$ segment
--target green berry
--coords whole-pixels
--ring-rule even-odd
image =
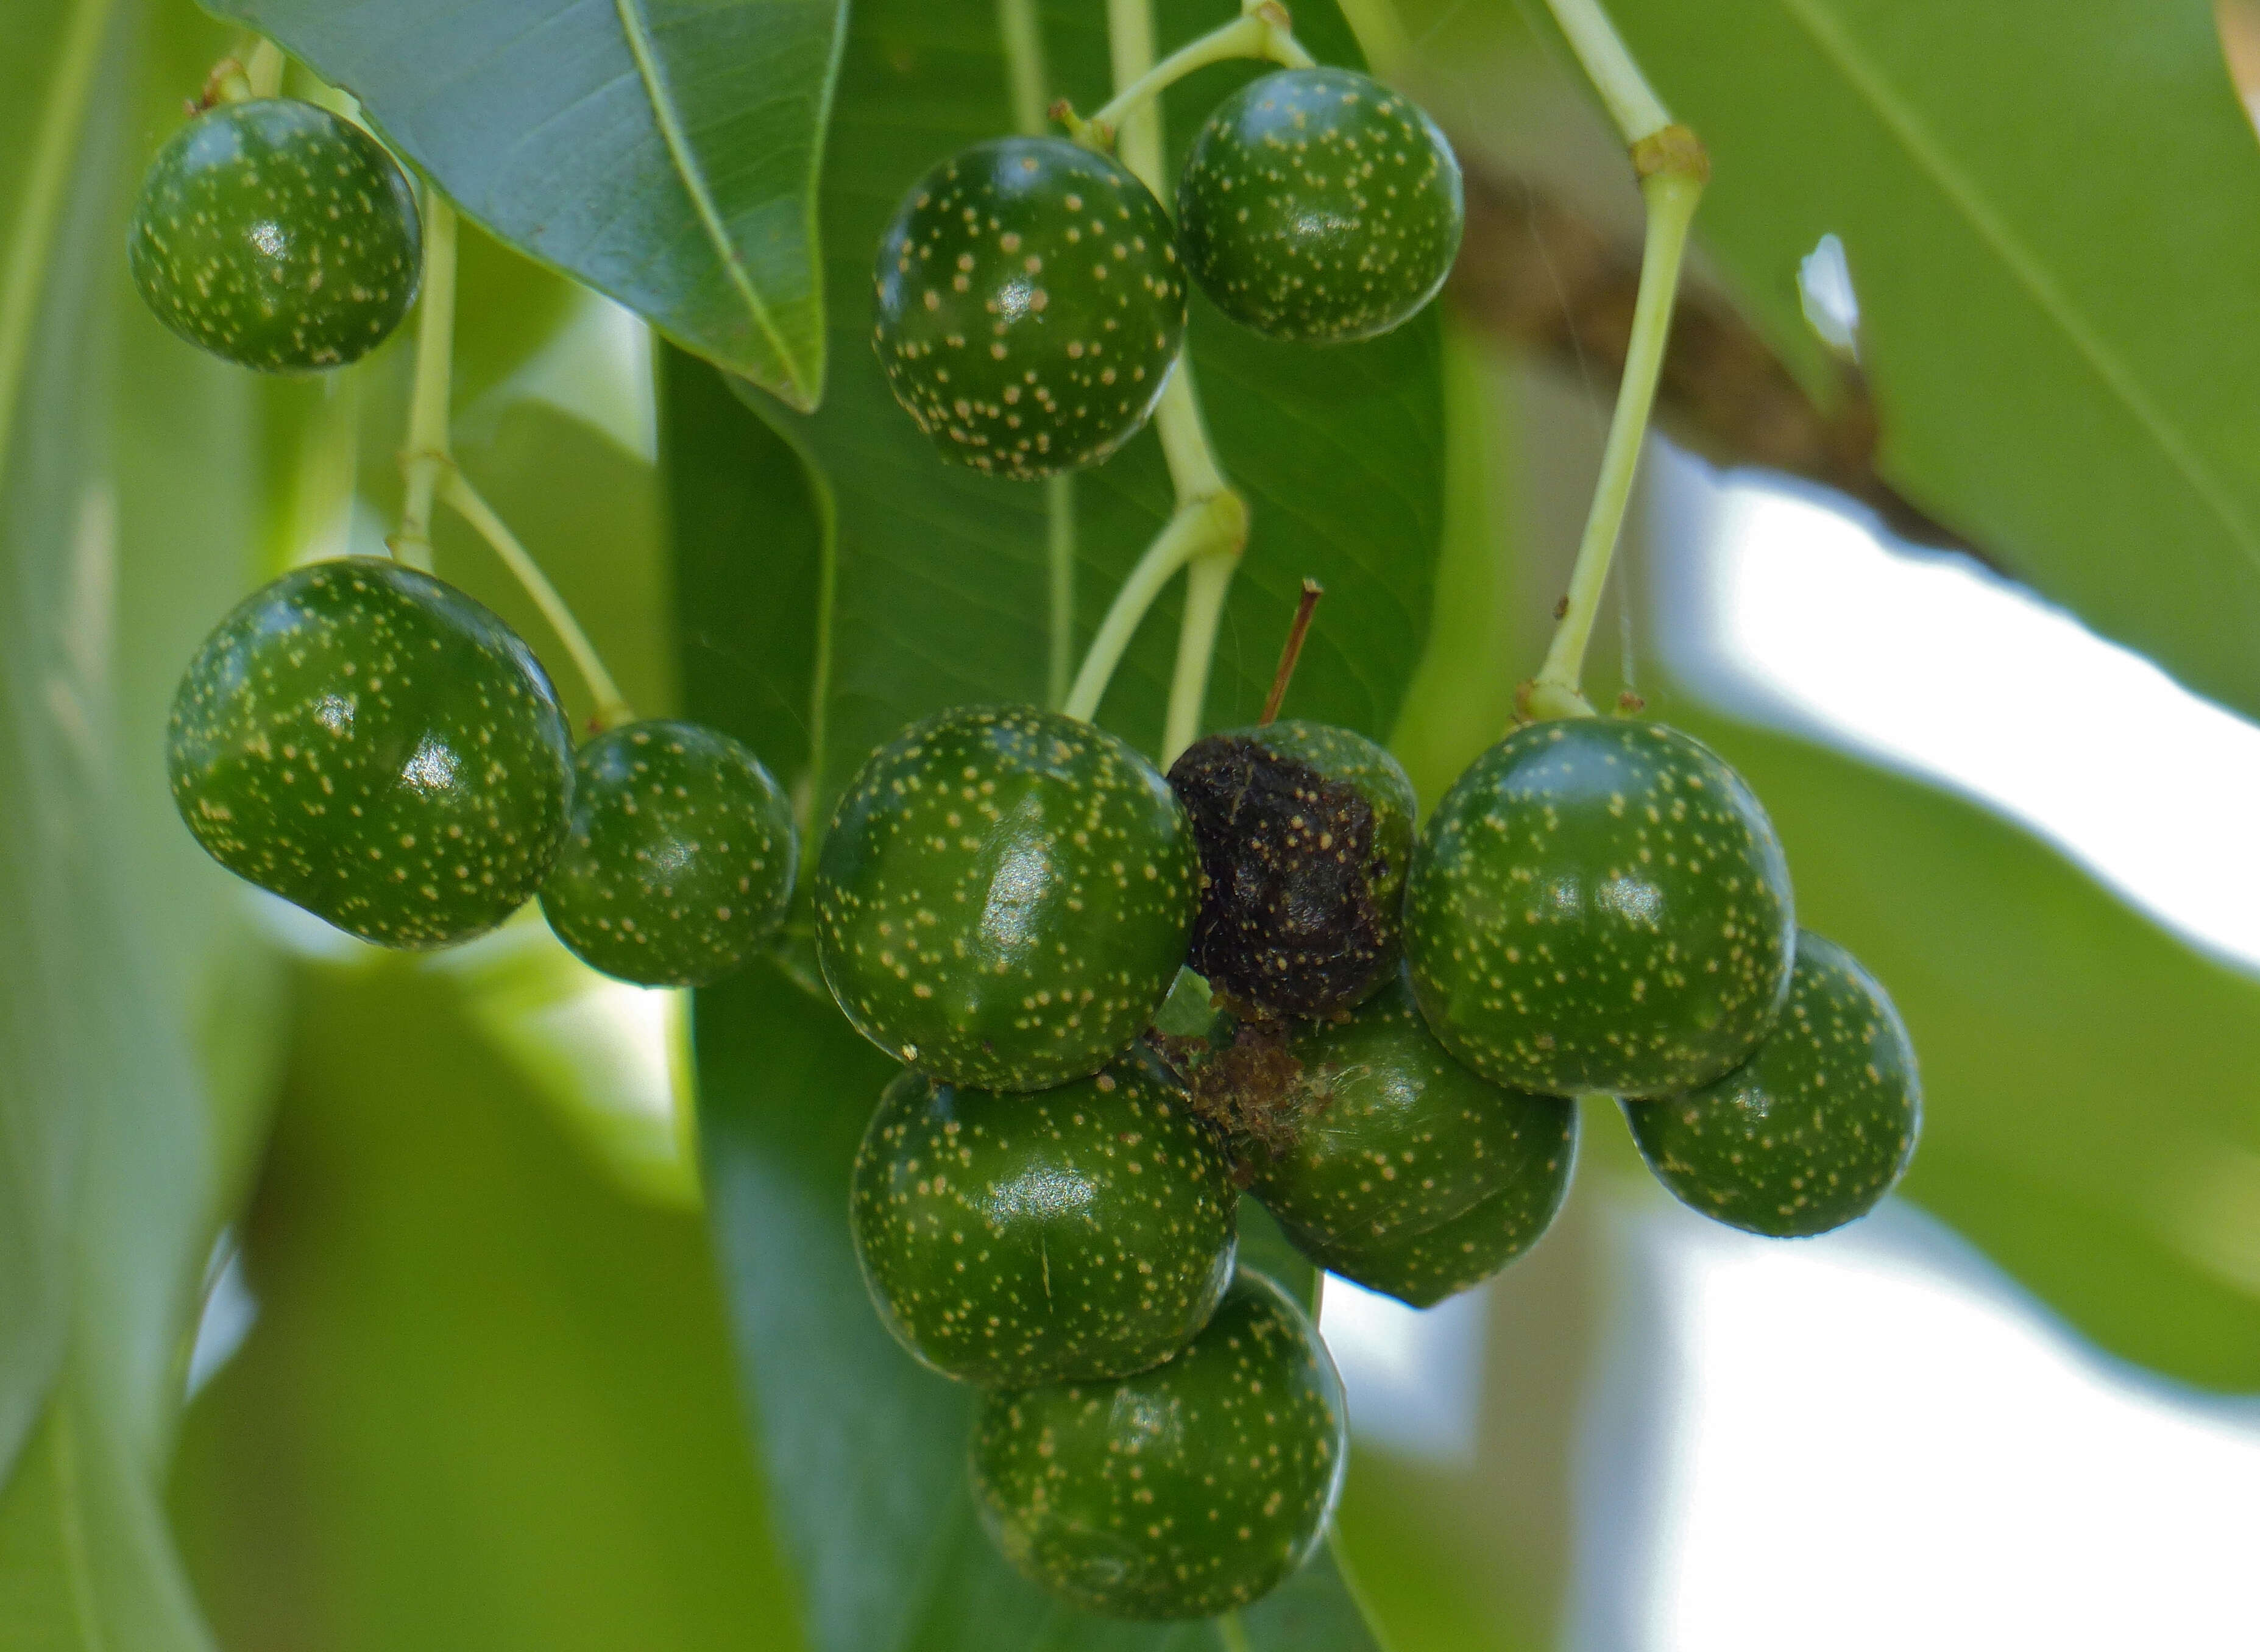
[[[1254,1191],[1299,1245],[1335,1271],[1367,1284],[1355,1261],[1362,1251],[1394,1250],[1505,1193],[1515,1243],[1493,1265],[1534,1241],[1550,1221],[1566,1191],[1573,1161],[1576,1109],[1570,1101],[1502,1089],[1455,1061],[1428,1031],[1408,988],[1399,979],[1346,1018],[1297,1023],[1283,1046],[1297,1067],[1289,1117],[1276,1147],[1254,1141],[1242,1151]]]
[[[558,937],[589,965],[614,977],[647,986],[698,986],[718,979],[740,966],[782,922],[792,892],[797,853],[790,801],[748,747],[717,730],[689,722],[648,721],[622,725],[586,743],[576,758],[570,825],[565,846],[540,895],[544,914]]]
[[[1459,246],[1464,219],[1462,174],[1449,144],[1433,119],[1402,95],[1346,68],[1316,68],[1279,71],[1250,83],[1215,110],[1195,139],[1179,182],[1177,210],[1187,267],[1207,296],[1233,319],[1273,338],[1312,342],[1355,340],[1385,333],[1415,315],[1442,286]]]
[[[1761,805],[1738,774],[1709,749],[1679,731],[1644,722],[1587,717],[1545,722],[1518,730],[1478,758],[1441,801],[1416,846],[1406,895],[1406,948],[1415,992],[1431,1028],[1453,1055],[1497,1083],[1544,1093],[1670,1094],[1717,1078],[1749,1057],[1788,993],[1795,922],[1785,855]]]
[[[822,847],[815,884],[817,949],[825,979],[851,1023],[897,1058],[946,1081],[1013,1091],[1041,1089],[1094,1072],[1131,1044],[1167,996],[1184,959],[1195,901],[1196,866],[1189,823],[1161,774],[1118,737],[1071,717],[1027,708],[991,707],[948,710],[912,727],[869,758],[840,801]]]
[[[1576,1120],[1573,1113],[1557,1178],[1535,1175],[1508,1186],[1435,1228],[1365,1246],[1333,1246],[1289,1229],[1289,1237],[1311,1259],[1331,1272],[1417,1307],[1427,1307],[1492,1277],[1531,1246],[1549,1226],[1566,1189],[1574,1154]]]
[[[973,1479],[984,1523],[1004,1554],[1024,1574],[1081,1607],[1118,1617],[1154,1620],[1208,1617],[1255,1601],[1295,1572],[1319,1542],[1339,1493],[1347,1456],[1346,1413],[1338,1375],[1305,1314],[1269,1279],[1241,1269],[1208,1327],[1178,1356],[1149,1371],[1114,1381],[991,1392],[979,1414],[973,1450]]]
[[[1094,1076],[1030,1095],[955,1087],[906,1071],[889,1086],[864,1136],[852,1174],[851,1224],[863,1276],[883,1321],[909,1352],[943,1373],[989,1385],[1026,1386],[1064,1379],[1114,1378],[1147,1369],[1178,1352],[1210,1320],[1233,1273],[1237,1194],[1224,1153],[1161,1067],[1134,1052]]]
[[[1206,737],[1185,750],[1169,774],[1191,820],[1201,865],[1201,895],[1189,961],[1213,987],[1238,1004],[1274,1015],[1314,1015],[1358,1003],[1393,977],[1398,956],[1403,894],[1418,805],[1405,771],[1390,754],[1361,735],[1324,724],[1290,721]]]
[[[1184,339],[1187,294],[1170,220],[1150,190],[1114,159],[1057,137],[1007,138],[976,145],[937,167],[908,192],[882,239],[876,260],[876,347],[896,397],[948,458],[1001,476],[1032,479],[1095,462],[1115,452],[1149,416]]]
[[[354,557],[304,566],[260,588],[220,623],[190,663],[174,698],[168,760],[175,802],[193,835],[222,865],[364,939],[403,949],[457,943],[494,927],[536,893],[565,836],[572,758],[571,733],[547,677],[524,643],[495,615],[453,587],[390,560]]]
[[[1920,1094],[1913,1050],[1904,1025],[1882,986],[1843,948],[1808,931],[1799,931],[1790,1000],[1774,1029],[1747,1063],[1720,1079],[1682,1095],[1626,1105],[1627,1114],[1643,1157],[1667,1187],[1691,1207],[1732,1226],[1775,1237],[1805,1236],[1826,1232],[1869,1213],[1897,1182],[1913,1155],[1920,1123]]]
[[[198,116],[161,150],[146,175],[129,228],[129,264],[138,289],[159,319],[188,341],[240,365],[268,372],[326,368],[355,361],[393,333],[414,301],[421,273],[421,232],[413,189],[383,146],[359,128],[313,103],[271,98],[217,106]]]

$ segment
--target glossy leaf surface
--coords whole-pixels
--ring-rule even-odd
[[[840,0],[619,0],[617,4],[579,0],[418,0],[340,5],[320,0],[226,0],[213,9],[268,35],[360,99],[371,121],[471,216],[509,243],[620,300],[685,346],[769,387],[794,406],[814,406],[825,387],[824,299],[819,288],[815,187],[845,4]]]
[[[1884,469],[1905,491],[2026,580],[2202,691],[2252,713],[2260,703],[2260,442],[2249,387],[2260,373],[2249,272],[2260,266],[2260,146],[2232,89],[2206,0],[1992,1],[1736,0],[1694,8],[1667,0],[1623,0],[1611,7],[1670,103],[1702,134],[1716,162],[1699,231],[1768,332],[1809,351],[1797,267],[1826,233],[1841,239],[1858,298],[1860,366],[1871,380],[1885,433]]]

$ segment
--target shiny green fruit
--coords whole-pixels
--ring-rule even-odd
[[[1439,802],[1416,847],[1407,891],[1406,948],[1414,988],[1432,1030],[1455,1056],[1497,1083],[1543,1093],[1602,1092],[1639,1097],[1672,1093],[1715,1079],[1748,1058],[1788,994],[1795,920],[1786,858],[1763,809],[1741,778],[1711,750],[1680,731],[1646,722],[1584,716],[1520,728],[1478,758]]]
[[[304,566],[259,589],[222,621],[191,659],[174,698],[168,763],[176,808],[202,845],[227,868],[366,940],[404,949],[447,945],[491,929],[533,896],[551,868],[565,834],[572,756],[571,733],[547,677],[524,643],[495,614],[439,580],[389,560],[357,557]]]
[[[1149,416],[1184,339],[1187,293],[1171,222],[1150,190],[1114,159],[1057,137],[1005,138],[973,146],[935,168],[909,191],[882,238],[876,265],[876,347],[895,396],[947,458],[1000,476],[1032,479],[1095,462],[1119,449]]]
[[[1404,770],[1387,751],[1355,732],[1313,723],[1291,720],[1209,737],[1189,746],[1169,770],[1169,780],[1190,815],[1201,865],[1200,905],[1192,936],[1190,964],[1216,989],[1243,1008],[1277,1016],[1312,1015],[1356,1005],[1393,978],[1399,953],[1403,890],[1414,835],[1417,801]]]
[[[1115,1381],[991,1392],[979,1414],[973,1450],[973,1478],[984,1526],[1015,1568],[1077,1606],[1112,1616],[1148,1620],[1207,1617],[1256,1601],[1293,1574],[1320,1542],[1338,1496],[1348,1446],[1341,1386],[1331,1360],[1304,1312],[1269,1279],[1242,1269],[1206,1328],[1180,1355],[1149,1371]]]
[[[883,1320],[905,1349],[938,1371],[984,1385],[1018,1387],[1072,1378],[1106,1378],[1143,1371],[1176,1354],[1209,1321],[1233,1274],[1237,1194],[1220,1145],[1191,1112],[1182,1090],[1155,1065],[1134,1052],[1094,1076],[1029,1095],[957,1088],[906,1071],[890,1085],[868,1128],[852,1172],[851,1227],[864,1279]]]
[[[1197,879],[1190,825],[1162,777],[1120,738],[1079,720],[1026,707],[952,709],[915,725],[867,760],[839,804],[819,855],[815,887],[817,946],[823,975],[843,1011],[863,1035],[905,1063],[946,1081],[1004,1090],[1042,1089],[1094,1072],[1128,1047],[1165,999],[1184,958]]]
[[[1722,1079],[1682,1095],[1625,1106],[1635,1140],[1657,1178],[1689,1207],[1732,1226],[1775,1237],[1805,1236],[1825,1232],[1868,1214],[1895,1185],[1912,1157],[1920,1125],[1920,1090],[1912,1041],[1884,988],[1843,948],[1808,931],[1799,931],[1791,999],[1774,1029],[1746,1063]]]
[[[646,986],[700,986],[722,978],[743,965],[781,924],[791,895],[797,853],[790,801],[748,747],[715,730],[683,721],[646,721],[622,725],[588,742],[576,755],[569,838],[540,895],[544,914],[559,939],[591,966],[615,977]]]
[[[1434,121],[1407,98],[1362,75],[1339,68],[1286,69],[1255,80],[1219,107],[1201,129],[1188,156],[1176,195],[1181,238],[1190,271],[1210,298],[1234,319],[1272,338],[1313,342],[1352,340],[1385,333],[1416,314],[1439,290],[1455,257],[1465,220],[1462,174],[1449,144]]]
[[[1576,1108],[1570,1101],[1500,1088],[1462,1065],[1432,1036],[1401,979],[1343,1020],[1298,1022],[1284,1045],[1298,1065],[1290,1122],[1277,1147],[1249,1143],[1242,1153],[1254,1191],[1300,1247],[1335,1271],[1368,1284],[1356,1263],[1360,1252],[1396,1248],[1508,1193],[1514,1245],[1493,1264],[1498,1266],[1543,1233],[1566,1193],[1574,1157]]]
[[[414,302],[421,274],[421,231],[413,189],[382,146],[359,128],[311,103],[270,98],[217,106],[197,116],[161,149],[147,170],[129,228],[128,260],[135,284],[154,314],[181,337],[235,363],[265,371],[319,370],[354,362],[392,333]]]
[[[1439,1226],[1365,1246],[1332,1245],[1289,1230],[1288,1236],[1306,1256],[1330,1272],[1422,1309],[1491,1278],[1530,1248],[1550,1225],[1566,1191],[1574,1158],[1577,1126],[1574,1112],[1559,1166],[1511,1185]]]

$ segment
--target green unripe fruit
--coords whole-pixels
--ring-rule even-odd
[[[1432,119],[1403,95],[1346,68],[1284,69],[1251,82],[1214,110],[1193,143],[1179,182],[1176,207],[1187,266],[1206,295],[1232,318],[1272,338],[1312,342],[1351,341],[1387,332],[1416,314],[1439,290],[1458,251],[1464,219],[1462,174],[1448,142]]]
[[[1788,993],[1794,924],[1787,860],[1763,809],[1741,778],[1712,751],[1681,732],[1646,722],[1587,717],[1545,722],[1517,730],[1478,758],[1440,801],[1416,845],[1407,890],[1406,949],[1414,989],[1432,1030],[1455,1057],[1497,1083],[1544,1093],[1668,1094],[1710,1081],[1749,1057]]]
[[[1359,1003],[1392,978],[1399,954],[1403,893],[1418,804],[1404,770],[1389,753],[1362,736],[1321,723],[1288,721],[1207,737],[1187,748],[1169,771],[1169,780],[1191,819],[1201,865],[1201,895],[1189,961],[1214,987],[1241,1006],[1277,1016],[1316,1015]]]
[[[148,169],[129,227],[128,254],[133,281],[153,312],[179,336],[235,363],[269,372],[329,368],[355,361],[392,333],[414,302],[421,272],[421,231],[413,189],[383,148],[363,131],[317,105],[291,99],[270,98],[213,107],[196,117],[161,149]]]
[[[821,850],[815,884],[817,950],[825,980],[856,1029],[900,1060],[946,1081],[1005,1090],[1041,1090],[1095,1072],[1130,1045],[1166,997],[1183,962],[1195,902],[1195,862],[1187,818],[1161,775],[1120,738],[1077,719],[1032,709],[989,707],[953,709],[916,724],[867,760],[840,802]]]
[[[895,396],[948,458],[1006,478],[1035,478],[1104,459],[1138,431],[1152,410],[1184,338],[1187,294],[1172,224],[1152,192],[1114,159],[1057,137],[1008,138],[975,145],[936,167],[909,191],[882,239],[876,260],[876,347]]]
[[[572,758],[571,733],[547,677],[524,643],[496,616],[461,591],[390,560],[354,557],[299,567],[251,595],[210,634],[183,673],[171,711],[168,763],[176,808],[202,845],[228,869],[368,941],[405,949],[447,945],[493,928],[534,894],[551,868],[565,833]]]
[[[1333,1246],[1289,1230],[1289,1238],[1314,1262],[1335,1274],[1418,1307],[1425,1308],[1491,1278],[1527,1250],[1550,1225],[1567,1188],[1575,1155],[1576,1116],[1573,1113],[1558,1172],[1508,1186],[1463,1213],[1432,1228],[1365,1246]]]
[[[569,835],[540,896],[545,916],[560,939],[590,965],[617,978],[648,986],[679,986],[705,985],[740,967],[783,922],[793,888],[797,848],[790,801],[748,747],[716,730],[683,721],[646,721],[622,725],[589,741],[576,756]]]
[[[984,1385],[1019,1387],[1066,1379],[1114,1378],[1147,1369],[1178,1352],[1210,1320],[1233,1274],[1237,1197],[1225,1155],[1159,1066],[1133,1053],[1094,1076],[1030,1095],[957,1088],[907,1071],[890,1084],[865,1134],[852,1177],[851,1226],[864,1278],[884,1323],[907,1349],[935,1371]]]
[[[1576,1110],[1572,1103],[1495,1086],[1455,1061],[1428,1031],[1405,985],[1398,979],[1345,1020],[1298,1022],[1283,1046],[1297,1065],[1291,1119],[1277,1148],[1251,1143],[1242,1155],[1256,1193],[1299,1246],[1336,1271],[1368,1284],[1355,1261],[1360,1252],[1396,1248],[1506,1193],[1488,1230],[1511,1228],[1514,1244],[1493,1263],[1498,1266],[1543,1233],[1565,1194],[1573,1162]]]
[[[1652,1171],[1678,1199],[1705,1214],[1748,1231],[1782,1238],[1821,1234],[1865,1214],[1892,1188],[1912,1157],[1920,1124],[1920,1092],[1913,1050],[1904,1025],[1882,986],[1843,948],[1808,931],[1799,931],[1791,999],[1773,1029],[1745,1064],[1719,1080],[1682,1095],[1625,1106],[1634,1137]]]
[[[990,1393],[978,1416],[972,1471],[983,1522],[1004,1554],[1023,1574],[1088,1611],[1148,1620],[1206,1617],[1256,1601],[1296,1571],[1320,1541],[1338,1497],[1348,1446],[1340,1378],[1305,1314],[1269,1279],[1241,1269],[1208,1327],[1180,1355],[1149,1371],[1109,1383],[1063,1385]]]

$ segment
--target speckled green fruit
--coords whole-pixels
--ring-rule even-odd
[[[1149,416],[1184,338],[1187,292],[1170,220],[1150,190],[1115,160],[1057,137],[1007,138],[976,145],[937,167],[909,191],[882,239],[876,260],[876,347],[896,397],[948,458],[1004,477],[1035,478],[1100,460],[1118,449]]]
[[[1154,1063],[1134,1051],[1094,1076],[1029,1095],[942,1086],[911,1071],[890,1083],[865,1134],[852,1176],[851,1227],[864,1278],[883,1320],[905,1348],[938,1371],[984,1385],[1020,1387],[1072,1378],[1112,1378],[1147,1369],[1178,1352],[1207,1323],[1230,1280],[1235,1248],[1236,1191],[1221,1147],[1190,1111],[1181,1089]]]
[[[1711,1080],[1748,1057],[1788,993],[1794,925],[1787,861],[1770,821],[1745,782],[1717,755],[1684,733],[1648,722],[1589,717],[1544,722],[1518,730],[1479,758],[1441,799],[1416,845],[1407,890],[1405,947],[1415,991],[1432,1030],[1455,1056],[1498,1084],[1544,1093],[1669,1094]]]
[[[202,846],[227,868],[364,939],[393,947],[427,948],[459,942],[494,927],[536,893],[565,837],[572,758],[571,732],[547,677],[524,643],[495,615],[453,587],[389,560],[356,558],[306,565],[260,588],[219,623],[189,665],[174,698],[168,762],[175,806]]]
[[[1347,1455],[1346,1416],[1339,1376],[1305,1314],[1270,1280],[1242,1269],[1206,1328],[1178,1356],[1152,1371],[1111,1383],[1062,1385],[990,1393],[979,1414],[973,1451],[974,1482],[984,1524],[1005,1556],[1027,1577],[1086,1610],[1131,1619],[1198,1619],[1247,1605],[1269,1592],[1299,1568],[1320,1539],[1338,1496]]]
[[[1895,1185],[1912,1157],[1920,1124],[1920,1092],[1913,1050],[1905,1027],[1883,987],[1842,946],[1800,929],[1790,1000],[1774,1029],[1747,1063],[1720,1079],[1683,1095],[1625,1106],[1636,1143],[1657,1178],[1689,1207],[1736,1228],[1777,1237],[1805,1236],[1826,1232],[1869,1213]]]
[[[354,362],[393,333],[415,298],[421,271],[421,232],[413,189],[383,147],[359,128],[316,104],[272,98],[218,106],[197,117],[161,150],[146,175],[128,231],[129,263],[136,285],[155,315],[181,337],[230,360],[263,371],[318,370]]]
[[[816,937],[823,976],[853,1025],[899,1059],[946,1081],[1013,1091],[1043,1089],[1096,1072],[1135,1040],[1166,997],[1183,962],[1195,902],[1196,862],[1185,814],[1155,769],[1119,737],[1078,720],[1029,708],[991,707],[952,709],[915,725],[868,759],[840,801],[821,849],[815,883]]]
[[[1171,767],[1169,779],[1191,816],[1201,865],[1200,906],[1192,936],[1190,962],[1214,987],[1241,1006],[1283,1016],[1318,1015],[1357,1004],[1392,979],[1399,954],[1403,889],[1414,834],[1418,802],[1403,769],[1389,753],[1360,734],[1323,724],[1291,720],[1209,737],[1191,745]]]
[[[719,979],[743,965],[783,922],[792,890],[797,854],[790,801],[748,747],[716,730],[680,721],[644,721],[616,728],[585,744],[576,758],[570,822],[566,844],[540,896],[551,929],[582,959],[609,975],[646,986],[699,986]]]
[[[1505,1089],[1480,1078],[1452,1057],[1427,1030],[1407,986],[1399,979],[1344,1020],[1298,1022],[1284,1047],[1300,1065],[1291,1143],[1277,1150],[1251,1143],[1243,1155],[1257,1197],[1297,1235],[1338,1252],[1388,1244],[1434,1228],[1510,1186],[1523,1191],[1534,1238],[1549,1219],[1568,1185],[1576,1109],[1569,1101]]]
[[[1424,1309],[1496,1275],[1541,1238],[1560,1207],[1575,1157],[1576,1115],[1572,1114],[1569,1139],[1558,1165],[1506,1186],[1457,1216],[1428,1229],[1362,1246],[1331,1245],[1290,1229],[1287,1236],[1317,1264],[1368,1288]]]
[[[1181,176],[1176,202],[1188,269],[1209,297],[1235,320],[1273,338],[1313,342],[1351,341],[1387,332],[1416,314],[1440,288],[1456,255],[1464,220],[1462,174],[1449,144],[1433,119],[1403,96],[1353,70],[1316,68],[1279,71],[1253,82],[1216,109],[1196,138]]]

